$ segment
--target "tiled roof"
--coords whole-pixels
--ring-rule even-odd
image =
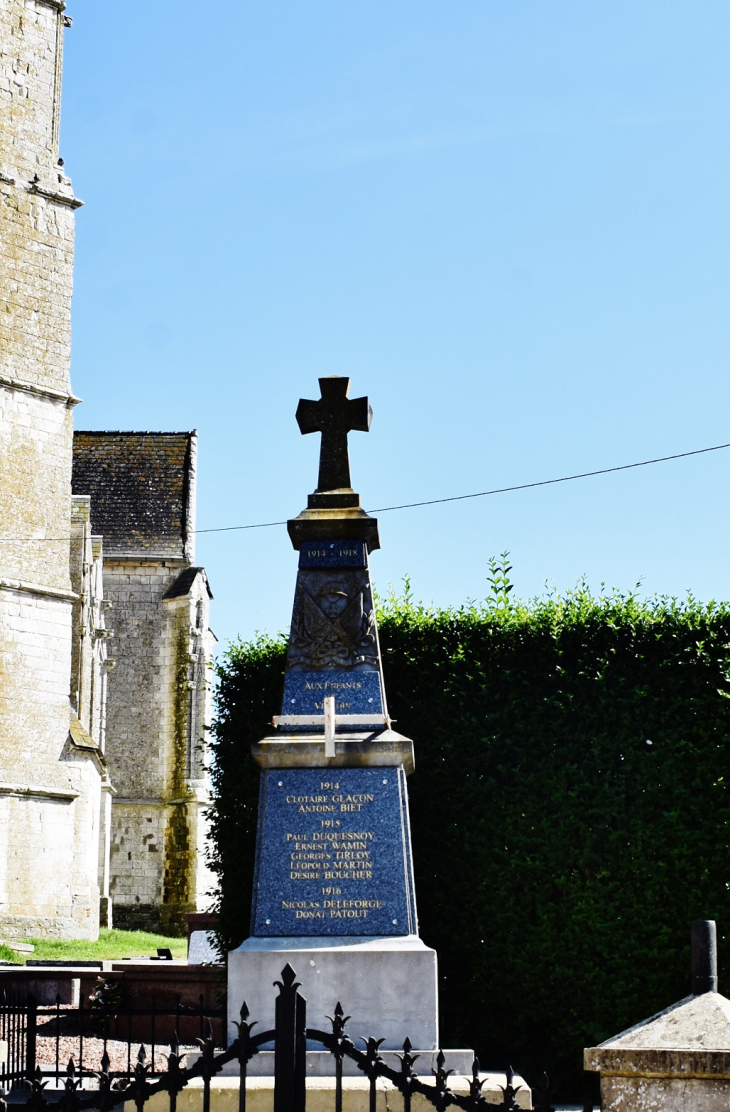
[[[202,573],[209,598],[213,598],[204,568],[202,567],[189,567],[182,571],[164,594],[162,598],[167,600],[188,595],[197,576]]]
[[[76,747],[84,749],[89,749],[99,751],[100,749],[99,745],[85,728],[77,716],[72,713],[70,717],[70,721],[69,732],[71,740]]]
[[[91,495],[91,524],[93,533],[103,535],[105,558],[133,553],[166,558],[192,558],[192,539],[189,535],[193,522],[196,432],[96,432],[76,431],[74,435],[74,453],[72,487],[74,494]]]

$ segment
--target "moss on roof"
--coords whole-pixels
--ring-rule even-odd
[[[72,486],[74,494],[91,495],[91,525],[94,533],[103,535],[105,557],[136,553],[165,558],[185,558],[192,500],[194,496],[194,432],[116,432],[76,431],[74,435],[74,452]]]

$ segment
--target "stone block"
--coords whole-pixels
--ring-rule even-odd
[[[602,1112],[724,1112],[730,1104],[730,1001],[718,993],[711,991],[687,997],[660,1013],[596,1047],[587,1049],[584,1054],[584,1068],[601,1073]]]
[[[347,1027],[352,1038],[375,1036],[384,1039],[383,1050],[400,1050],[407,1036],[415,1047],[430,1051],[438,1048],[437,953],[415,936],[398,938],[250,938],[228,955],[228,1040],[235,1038],[235,1026],[244,999],[259,1031],[273,1028],[276,991],[272,986],[287,963],[296,971],[301,993],[307,1001],[307,1026],[331,1030],[327,1016],[332,1016],[339,1001],[351,1019]]]

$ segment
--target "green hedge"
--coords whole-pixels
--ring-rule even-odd
[[[389,705],[399,731],[415,740],[416,773],[408,780],[421,937],[439,953],[443,1045],[475,1047],[485,1067],[512,1064],[532,1076],[544,1068],[576,1093],[584,1046],[595,1044],[689,993],[689,923],[694,917],[719,920],[721,990],[729,893],[727,761],[730,748],[730,605],[610,593],[595,597],[585,588],[528,602],[510,601],[509,567],[492,561],[491,600],[449,611],[423,607],[406,594],[381,605],[380,628]],[[222,888],[221,933],[230,947],[248,935],[258,778],[247,747],[263,734],[281,696],[285,643],[262,639],[231,648],[220,670],[219,713],[215,734],[213,829]]]

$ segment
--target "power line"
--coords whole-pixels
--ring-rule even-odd
[[[729,443],[701,449],[690,451],[644,461],[550,479],[486,491],[419,502],[379,508],[370,512],[378,513],[476,498],[544,486],[636,468],[687,457],[716,451],[730,447]]]
[[[478,492],[410,503],[382,507],[368,511],[373,514],[453,502],[540,487],[627,470],[730,448],[730,442],[702,449],[694,450],[618,466],[544,480]],[[257,524],[195,530],[199,533],[208,533],[273,527],[286,524],[284,521]]]
[[[373,513],[381,513],[485,497],[551,485],[618,472],[708,453],[730,448],[730,442],[719,445],[621,465],[549,479],[478,492],[403,504],[381,507],[367,512]],[[217,533],[268,528],[286,525],[286,520],[222,527],[207,528],[190,531],[197,534]],[[70,537],[45,538],[4,536],[0,540],[68,541]]]

